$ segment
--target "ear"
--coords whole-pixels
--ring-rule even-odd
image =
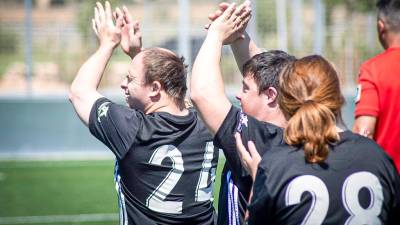
[[[274,103],[276,102],[278,93],[276,88],[272,87],[270,87],[264,91],[263,92],[264,95],[266,96],[268,104]]]
[[[158,81],[153,81],[149,87],[150,87],[150,97],[154,97],[160,94],[161,90],[162,87],[160,82]]]
[[[384,21],[382,19],[378,18],[377,25],[378,33],[381,34],[385,32],[386,28]]]

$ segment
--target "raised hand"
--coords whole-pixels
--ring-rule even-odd
[[[238,154],[241,160],[242,165],[251,176],[254,182],[256,175],[257,170],[260,160],[261,162],[261,158],[253,142],[249,140],[248,147],[248,152],[242,142],[241,137],[239,133],[235,133],[236,145]]]
[[[221,16],[224,11],[229,7],[229,3],[225,2],[223,2],[219,4],[219,9],[215,11],[215,12],[208,15],[208,19],[211,21],[213,21],[219,17],[220,16]]]
[[[120,43],[121,39],[121,31],[123,23],[123,20],[121,19],[116,20],[116,25],[114,25],[110,3],[107,0],[105,3],[105,9],[102,4],[96,1],[96,6],[94,9],[94,17],[92,20],[92,27],[100,43],[100,46],[108,46],[114,48]]]
[[[116,20],[120,19],[120,17],[123,21],[122,33],[121,42],[121,47],[123,51],[133,59],[141,50],[142,48],[142,36],[140,31],[139,22],[136,20],[134,21],[126,6],[123,6],[121,11],[118,7],[117,7],[114,13],[114,16]]]
[[[248,4],[248,1],[245,2],[238,7],[237,8],[235,3],[230,4],[228,8],[227,7],[225,11],[219,10],[223,13],[217,17],[211,24],[209,28],[209,32],[216,33],[221,39],[222,37],[223,44],[229,44],[240,38],[243,38],[243,33],[247,25],[247,24],[251,17],[251,9]],[[216,15],[220,14],[218,10],[215,14]],[[225,5],[222,5],[222,9],[226,7]],[[210,17],[214,18],[211,14]]]

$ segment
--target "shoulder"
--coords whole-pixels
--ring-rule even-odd
[[[302,151],[297,147],[288,145],[285,143],[281,143],[283,144],[273,146],[272,148],[267,151],[262,155],[262,159],[260,162],[259,167],[263,169],[264,171],[279,170],[283,169],[283,170],[287,169],[292,166],[293,166],[293,163],[303,161],[304,155]]]
[[[351,133],[347,143],[345,143],[346,145],[354,151],[359,151],[362,153],[362,157],[368,157],[370,158],[372,162],[378,162],[378,160],[382,161],[391,161],[391,158],[387,155],[386,151],[379,146],[375,141],[371,139],[349,131],[349,133]]]
[[[387,67],[393,67],[393,65],[391,61],[395,60],[397,61],[400,56],[400,49],[389,49],[384,51],[369,59],[363,63],[362,64],[360,68],[361,72],[361,74],[364,72],[371,73],[371,75],[378,73],[379,73],[379,71],[387,69]]]

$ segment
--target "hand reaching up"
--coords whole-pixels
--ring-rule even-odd
[[[121,32],[123,21],[120,19],[116,20],[116,24],[114,25],[110,3],[107,0],[105,3],[105,9],[102,4],[97,1],[96,6],[94,9],[94,17],[92,20],[92,27],[100,43],[100,46],[106,46],[114,48],[120,43],[121,39]]]
[[[251,1],[247,0],[240,5],[241,6],[236,7],[234,13],[230,14],[230,18],[234,21],[236,21],[235,25],[232,29],[230,33],[227,38],[224,39],[224,44],[229,44],[237,40],[238,39],[244,38],[244,33],[246,29],[248,23],[251,17],[251,11],[250,2]],[[220,20],[222,15],[227,15],[225,12],[233,5],[225,2],[223,2],[219,4],[219,9],[213,13],[209,14],[208,19],[209,19],[214,22],[212,23],[205,26],[207,30],[214,23],[215,20],[217,23],[219,18]],[[227,23],[230,20],[226,20]]]
[[[248,4],[248,1],[237,7],[235,3],[230,4],[226,10],[222,11],[227,5],[221,3],[222,8],[213,15],[209,15],[212,18],[216,17],[214,21],[211,24],[208,32],[215,34],[223,40],[223,44],[229,44],[238,39],[243,37],[243,33],[247,25],[247,24],[251,17],[251,9]]]
[[[142,48],[142,38],[140,30],[139,23],[137,20],[134,21],[126,6],[122,6],[122,10],[117,7],[114,13],[115,20],[122,19],[123,23],[122,29],[121,46],[122,50],[133,59],[141,50]]]

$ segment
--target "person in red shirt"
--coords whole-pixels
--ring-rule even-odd
[[[377,26],[379,39],[385,51],[363,63],[360,69],[358,84],[358,91],[356,101],[355,115],[356,119],[353,129],[354,132],[374,139],[393,159],[399,173],[400,171],[400,15],[400,0],[381,0],[377,2],[378,14]]]

